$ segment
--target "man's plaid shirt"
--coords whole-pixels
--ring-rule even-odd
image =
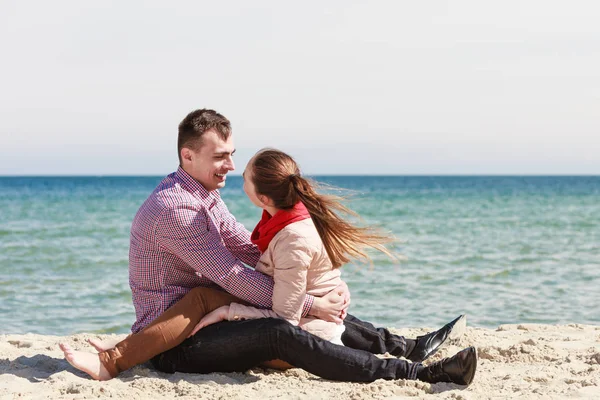
[[[181,168],[180,168],[163,180],[139,209],[132,223],[129,260],[129,279],[137,319],[132,328],[132,332],[138,332],[186,294],[191,289],[197,286],[220,287],[237,297],[262,308],[272,308],[273,281],[271,277],[245,267],[244,263],[254,268],[260,257],[260,252],[250,241],[250,234],[230,213],[217,191],[208,191]],[[303,315],[307,314],[314,300],[313,296],[306,296]]]

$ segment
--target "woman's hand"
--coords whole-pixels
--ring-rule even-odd
[[[346,284],[343,282],[333,290],[321,298],[315,297],[314,302],[308,314],[323,320],[340,324],[342,323],[347,314],[347,309],[350,304],[350,293]]]
[[[216,323],[225,320],[227,320],[229,312],[229,304],[218,308],[211,312],[205,315],[200,321],[194,328],[188,336],[188,338],[195,334],[201,329],[205,327]]]

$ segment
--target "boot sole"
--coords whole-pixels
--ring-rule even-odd
[[[461,337],[463,336],[466,331],[467,319],[466,315],[461,315],[453,326],[445,342],[454,344],[460,341]]]
[[[466,329],[466,315],[462,315],[453,320],[445,326],[452,324],[450,330],[447,335],[443,342],[434,350],[428,354],[422,359],[412,359],[410,358],[408,359],[414,362],[424,362],[443,348],[449,344],[455,344],[459,342],[461,337],[465,333]]]
[[[472,369],[468,371],[469,375],[464,377],[464,383],[458,383],[468,387],[473,381],[476,374],[477,367],[478,361],[478,356],[477,349],[473,346],[472,345],[469,349],[474,355],[474,361],[472,367]]]
[[[469,378],[471,379],[468,379],[466,384],[467,386],[471,384],[473,381],[476,374],[477,367],[478,363],[478,354],[477,349],[476,347],[472,347],[475,355],[475,362],[473,367],[471,376]]]

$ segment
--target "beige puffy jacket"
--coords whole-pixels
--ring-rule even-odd
[[[311,218],[292,223],[284,228],[274,236],[267,249],[262,255],[255,269],[274,278],[273,302],[273,310],[260,309],[235,303],[231,304],[228,319],[232,320],[266,318],[282,318],[301,328],[326,340],[330,340],[339,332],[339,328],[334,322],[328,322],[312,317],[302,317],[303,304],[307,293],[318,298],[328,293],[342,282],[339,269],[333,269],[328,255]]]

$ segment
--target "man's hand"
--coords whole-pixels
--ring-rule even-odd
[[[216,323],[227,319],[229,312],[229,305],[220,307],[213,311],[208,314],[206,314],[194,328],[188,336],[188,338],[192,336],[198,332],[202,328]]]
[[[313,304],[309,312],[310,315],[326,321],[334,322],[339,324],[342,323],[347,314],[347,309],[350,304],[350,293],[346,284],[343,282],[330,292],[321,298],[315,296]]]

